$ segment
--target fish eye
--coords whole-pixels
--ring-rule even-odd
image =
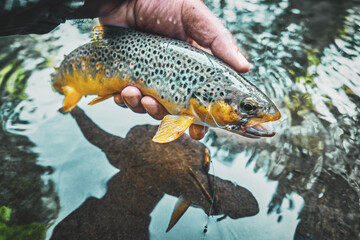
[[[246,98],[242,100],[240,104],[241,109],[248,113],[251,113],[256,111],[258,107],[258,104],[253,101],[252,99]]]

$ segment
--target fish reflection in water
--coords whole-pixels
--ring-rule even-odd
[[[247,189],[235,185],[229,181],[223,180],[208,173],[209,158],[206,147],[202,143],[192,140],[189,136],[184,135],[174,142],[163,145],[152,142],[152,138],[158,127],[146,125],[133,127],[124,139],[107,133],[98,127],[86,116],[82,110],[76,107],[71,113],[76,120],[81,130],[88,141],[101,149],[106,155],[111,164],[119,168],[120,172],[109,181],[106,195],[101,199],[90,198],[85,203],[72,213],[55,228],[52,239],[148,239],[148,226],[150,222],[150,214],[165,193],[179,198],[178,202],[182,200],[192,205],[199,206],[208,214],[211,207],[211,198],[215,195],[211,215],[223,215],[235,219],[257,214],[259,210],[257,201]],[[175,210],[173,216],[181,217],[180,212]],[[188,206],[181,204],[185,211]],[[174,223],[173,219],[169,227]]]

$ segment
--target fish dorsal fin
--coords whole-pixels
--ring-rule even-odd
[[[170,115],[166,115],[161,122],[157,132],[153,139],[154,142],[163,143],[165,143],[173,141],[180,137],[190,126],[194,121],[195,119],[194,117],[186,116]]]
[[[107,37],[111,38],[113,36],[121,35],[125,32],[134,31],[128,28],[115,26],[105,25],[96,25],[93,29],[91,42],[96,42]]]
[[[181,195],[178,199],[174,208],[169,224],[167,228],[166,232],[169,232],[175,225],[183,215],[189,207],[191,203],[190,201],[186,199]]]
[[[103,38],[104,28],[102,25],[96,25],[93,29],[92,38],[91,42],[94,42],[99,40]]]

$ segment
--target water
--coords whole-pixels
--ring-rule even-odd
[[[251,72],[246,75],[276,103],[282,113],[282,120],[272,125],[278,134],[273,139],[253,140],[215,129],[200,143],[194,143],[185,137],[178,143],[159,147],[150,142],[154,127],[138,125],[159,123],[146,115],[136,114],[118,107],[110,100],[88,107],[89,98],[83,98],[74,114],[63,115],[57,112],[63,97],[51,90],[50,75],[66,53],[89,40],[94,22],[68,22],[48,34],[2,38],[0,42],[0,109],[1,113],[0,152],[0,235],[8,239],[72,239],[90,238],[115,239],[228,239],[360,239],[360,157],[360,30],[360,1],[290,1],[223,0],[205,2],[224,22],[253,64]],[[169,232],[165,234],[175,203],[181,194],[193,203],[180,220]],[[199,188],[199,181],[213,198],[213,174],[218,195],[218,205],[211,206],[207,195]],[[212,161],[209,172],[203,168],[205,145],[209,148]],[[215,215],[209,218],[207,214],[212,210]]]

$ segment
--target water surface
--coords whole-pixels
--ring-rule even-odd
[[[213,12],[222,19],[253,64],[253,69],[245,75],[272,99],[280,109],[283,118],[272,126],[278,134],[273,138],[264,140],[248,139],[219,130],[211,130],[202,143],[190,144],[186,137],[179,143],[162,148],[140,145],[151,127],[138,125],[159,123],[149,117],[120,108],[110,100],[91,106],[86,105],[92,98],[82,98],[76,114],[61,115],[58,111],[63,97],[51,90],[50,76],[65,54],[90,39],[93,22],[67,22],[48,34],[40,35],[3,37],[0,42],[0,109],[1,113],[0,152],[0,224],[4,227],[0,234],[7,239],[41,239],[45,238],[74,239],[95,237],[103,229],[113,238],[127,237],[157,239],[360,239],[359,185],[360,181],[360,97],[360,1],[290,1],[222,0],[205,2]],[[165,233],[175,204],[181,194],[192,200],[192,204],[181,219],[169,232]],[[211,194],[213,179],[218,187],[220,201],[218,206],[212,206],[188,170],[189,165],[198,180]],[[202,166],[205,146],[209,149],[212,162],[208,173]],[[126,141],[130,150],[122,152],[112,144]],[[211,212],[213,217],[206,216]]]

